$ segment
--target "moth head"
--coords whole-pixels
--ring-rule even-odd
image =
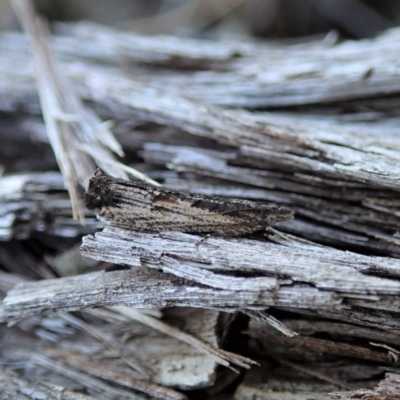
[[[101,169],[97,169],[94,175],[90,180],[87,189],[85,193],[85,206],[90,210],[94,212],[98,212],[102,207],[110,205],[114,202],[114,198],[115,194],[110,186],[108,182],[111,177],[106,175]]]

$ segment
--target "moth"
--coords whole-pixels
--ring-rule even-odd
[[[293,213],[291,209],[271,203],[265,204],[244,200],[201,195],[154,186],[141,182],[125,180],[106,175],[102,170],[98,169],[90,180],[85,196],[85,206],[101,219],[120,226],[128,227],[132,229],[157,232],[162,231],[176,231],[196,233],[211,233],[226,236],[238,236],[248,234],[274,224],[293,219]]]

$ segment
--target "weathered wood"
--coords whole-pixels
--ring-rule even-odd
[[[336,386],[327,384],[324,385],[317,382],[308,381],[299,383],[295,379],[305,379],[302,375],[294,377],[294,382],[289,383],[269,380],[267,384],[255,384],[252,382],[248,384],[243,384],[238,387],[234,397],[235,400],[246,400],[250,398],[260,400],[278,400],[284,398],[299,400],[307,400],[311,398],[317,400],[351,400],[359,398],[382,400],[398,400],[400,396],[398,396],[399,390],[399,374],[393,373],[387,373],[384,380],[378,383],[375,388],[367,389],[358,389],[351,391],[339,391]]]
[[[73,219],[80,219],[84,224],[84,211],[79,197],[78,184],[85,185],[95,162],[100,165],[104,163],[104,167],[112,173],[125,177],[125,172],[118,165],[113,154],[123,155],[122,148],[108,128],[102,124],[98,116],[85,106],[66,79],[60,73],[59,68],[48,43],[49,32],[46,24],[35,15],[35,10],[29,0],[13,0],[11,3],[28,39],[32,52],[32,63],[43,115],[47,133],[71,200]],[[98,132],[94,136],[93,132]]]
[[[296,305],[300,307],[340,308],[341,298],[334,294],[317,290],[306,286],[299,286],[294,289],[282,287],[278,296],[275,291],[242,291],[215,289],[193,284],[187,281],[168,275],[154,272],[144,273],[139,273],[132,271],[123,272],[93,273],[77,277],[42,281],[29,284],[18,285],[8,293],[0,308],[0,321],[5,322],[50,312],[55,311],[74,311],[87,308],[120,305],[127,305],[139,308],[156,308],[172,306],[203,308],[232,309],[249,307],[259,309],[272,305],[284,307],[288,307]]]
[[[388,400],[400,400],[400,374],[396,373],[387,373],[384,380],[381,381],[374,390],[369,390],[361,389],[350,392],[334,393],[332,397],[333,399],[342,400],[350,400],[356,398],[366,398]]]
[[[305,308],[319,312],[348,311],[341,316],[346,320],[356,322],[349,311],[352,306],[363,311],[378,309],[380,313],[387,313],[388,323],[381,323],[381,329],[387,330],[400,329],[390,321],[390,314],[398,311],[397,297],[400,287],[397,277],[400,266],[397,260],[378,257],[370,257],[300,242],[289,237],[271,235],[273,242],[242,239],[202,238],[197,236],[177,233],[140,233],[107,226],[104,231],[85,239],[82,249],[84,255],[107,261],[139,267],[146,266],[169,271],[186,280],[180,281],[173,277],[155,272],[137,272],[133,271],[97,273],[76,277],[19,285],[9,292],[2,305],[2,321],[25,317],[55,310],[61,311],[122,304],[138,307],[159,307],[170,305],[219,308],[223,307],[244,308],[274,306],[301,310]],[[221,271],[248,273],[248,278],[220,275]],[[190,283],[187,279],[203,284]]]
[[[55,46],[58,57],[67,61],[79,59],[95,69],[101,61],[111,64],[121,63],[121,59],[148,64],[163,65],[177,69],[181,66],[200,70],[190,73],[186,70],[180,73],[159,74],[155,71],[136,69],[136,75],[149,86],[166,89],[170,92],[178,92],[194,99],[225,106],[250,108],[275,107],[334,102],[339,100],[360,99],[399,93],[397,58],[399,30],[393,29],[372,40],[348,41],[334,46],[320,42],[291,46],[268,45],[234,42],[214,42],[161,36],[151,38],[123,33],[99,26],[80,24],[73,27],[66,27],[69,36],[56,37]],[[23,38],[15,34],[2,34],[4,58],[9,57],[11,52],[26,53],[26,44]]]
[[[306,283],[318,288],[343,293],[369,295],[397,294],[399,282],[381,277],[390,275],[394,278],[399,275],[400,264],[398,260],[381,257],[371,257],[320,246],[281,234],[276,234],[270,229],[269,241],[256,241],[248,239],[235,239],[215,237],[202,237],[180,233],[166,232],[160,234],[140,232],[109,226],[101,232],[83,239],[82,254],[101,260],[120,264],[161,268],[165,265],[173,265],[174,259],[177,266],[185,262],[191,266],[213,271],[238,271],[272,276],[276,279],[283,279],[283,286],[289,281]]]
[[[90,218],[88,227],[80,229],[70,217],[66,193],[58,176],[54,185],[47,174],[4,177],[0,183],[1,266],[10,273],[1,275],[1,321],[13,322],[25,319],[13,328],[2,326],[0,362],[6,365],[23,365],[25,375],[38,381],[57,382],[68,388],[63,395],[75,397],[68,389],[85,390],[99,398],[144,398],[137,390],[159,397],[183,398],[179,392],[161,388],[160,384],[185,389],[210,388],[195,395],[207,397],[240,383],[234,398],[319,398],[398,397],[398,364],[400,248],[398,232],[400,214],[398,162],[400,158],[398,102],[398,28],[375,39],[331,45],[321,42],[292,46],[213,42],[158,37],[148,38],[83,24],[65,28],[66,36],[56,36],[53,43],[60,68],[74,87],[61,93],[74,93],[78,100],[89,100],[84,109],[114,121],[129,163],[144,160],[141,170],[162,181],[166,187],[205,194],[282,203],[296,210],[296,220],[280,225],[280,229],[317,243],[271,230],[241,239],[189,235],[177,232],[143,233],[112,226],[84,239],[83,253],[104,262],[94,268],[117,268],[106,263],[129,266],[132,270],[99,272],[72,277],[26,282],[27,278],[55,277],[50,254],[73,246],[80,235],[101,226]],[[19,148],[30,149],[30,135],[44,132],[32,69],[28,62],[28,45],[20,34],[0,35],[0,83],[1,137],[6,145],[13,136],[13,145],[0,150],[7,173],[24,169],[48,169],[55,161],[30,163],[44,154],[40,149],[21,163],[9,153]],[[74,122],[87,135],[73,150],[88,152],[88,138],[97,130],[99,120],[82,114],[83,107],[66,108],[75,115],[51,115],[55,120],[67,126]],[[237,377],[218,374],[217,364],[233,367],[247,367],[252,361],[222,349],[259,357],[261,366]],[[313,104],[302,112],[250,113],[221,107],[274,107]],[[45,382],[33,388],[29,382],[17,383],[6,371],[4,380],[10,379],[16,397],[18,385],[29,388],[36,397],[50,398],[57,390]],[[54,268],[61,276],[74,270],[70,258],[62,268]],[[383,367],[392,371],[377,389]],[[42,349],[43,340],[55,342],[53,348]],[[144,314],[127,306],[154,309]],[[60,311],[81,311],[75,317]]]
[[[35,326],[36,335],[29,337],[26,331],[24,337],[18,327],[9,328],[10,333],[2,336],[3,348],[0,353],[5,364],[30,360],[36,366],[30,376],[30,380],[37,380],[40,376],[47,375],[45,371],[49,369],[52,375],[65,377],[64,387],[71,387],[70,379],[96,392],[106,391],[115,387],[114,383],[121,385],[132,395],[131,390],[147,393],[157,398],[182,399],[187,397],[166,387],[171,386],[183,389],[192,389],[211,386],[217,378],[217,367],[219,363],[229,366],[237,364],[247,366],[252,360],[219,349],[220,342],[228,325],[219,325],[220,313],[216,311],[199,309],[170,309],[164,312],[163,325],[169,329],[162,333],[146,321],[137,322],[133,316],[139,311],[125,307],[120,307],[107,310],[92,310],[84,314],[87,322],[70,315],[62,314],[32,319],[26,323]],[[96,381],[110,385],[103,387],[99,384],[96,390]],[[83,377],[76,380],[75,375],[83,372]],[[36,352],[45,358],[34,358]],[[135,363],[139,362],[140,372],[138,372]],[[64,328],[59,322],[65,322]],[[50,381],[54,380],[54,376],[50,376]],[[52,345],[49,340],[57,344]],[[43,342],[42,337],[48,340]]]
[[[314,325],[315,320],[284,320],[288,326],[300,328],[301,335],[291,339],[280,335],[264,324],[254,320],[250,322],[249,329],[246,333],[252,337],[250,346],[260,354],[266,355],[269,360],[273,359],[289,370],[283,373],[269,365],[269,376],[268,383],[253,371],[249,372],[244,381],[235,394],[235,398],[242,399],[252,396],[262,399],[275,398],[283,398],[287,396],[302,399],[310,398],[328,399],[355,398],[362,394],[378,395],[384,386],[388,400],[394,394],[398,394],[396,373],[392,382],[380,382],[377,378],[383,369],[371,361],[378,360],[379,365],[386,365],[388,370],[398,371],[398,352],[394,347],[377,344],[388,341],[391,334],[380,330],[345,324],[338,324],[327,321],[321,322]],[[365,389],[357,390],[360,379],[364,381]],[[291,375],[291,380],[287,381],[281,377]],[[377,339],[378,343],[369,341],[373,338]],[[359,360],[369,360],[368,365]],[[264,364],[264,369],[268,369]]]
[[[370,184],[374,186],[398,189],[396,162],[398,155],[393,146],[393,141],[381,134],[383,127],[375,123],[376,129],[369,129],[369,140],[365,139],[365,134],[356,132],[364,130],[362,125],[336,126],[326,127],[313,118],[308,122],[304,117],[301,124],[296,120],[278,117],[273,115],[263,117],[242,112],[223,111],[206,103],[201,104],[183,97],[183,93],[179,92],[175,95],[160,89],[149,88],[148,83],[137,82],[120,74],[112,74],[105,68],[89,68],[82,64],[79,68],[66,66],[65,70],[78,84],[82,94],[86,97],[106,105],[114,102],[119,105],[121,112],[127,108],[133,109],[140,118],[180,127],[193,134],[209,137],[234,146],[239,146],[243,155],[268,160],[269,164],[295,168],[296,172],[313,170],[316,174],[336,178],[340,175],[343,180],[353,180]],[[11,74],[17,70],[21,74],[25,73],[24,80],[29,80],[29,71],[26,67],[19,70],[9,60],[5,65],[10,67],[7,71]],[[351,142],[348,133],[352,129]],[[15,92],[16,84],[13,79],[13,88]],[[11,77],[3,76],[6,82]],[[321,85],[314,85],[318,88],[327,86]],[[392,124],[392,136],[395,128]],[[365,45],[370,47],[370,41]],[[394,30],[393,35],[398,31]]]
[[[32,382],[27,379],[20,376],[14,371],[0,366],[0,391],[1,399],[8,400],[26,400],[30,399],[34,400],[39,398],[45,400],[57,400],[61,395],[63,400],[94,400],[94,397],[67,390],[64,388],[44,382]]]
[[[86,371],[90,371],[90,374],[102,379],[114,382],[124,387],[146,393],[157,399],[180,400],[188,399],[185,395],[175,391],[145,380],[137,378],[122,370],[115,371],[111,368],[101,364],[98,362],[89,361],[84,357],[71,351],[52,349],[50,348],[42,350],[44,355],[53,359],[63,360],[65,362],[71,367],[83,372]],[[40,359],[36,361],[40,364]]]
[[[114,116],[123,120],[134,115],[143,120],[171,125],[208,140],[212,139],[237,148],[222,161],[214,154],[181,151],[169,160],[168,167],[180,172],[184,171],[247,183],[263,188],[276,189],[292,194],[287,201],[297,205],[297,214],[328,225],[328,232],[324,232],[325,242],[336,244],[350,230],[354,236],[350,235],[344,245],[356,242],[355,249],[365,251],[370,244],[380,254],[398,256],[400,243],[395,233],[398,225],[399,205],[395,198],[399,190],[398,169],[399,150],[395,139],[398,134],[398,123],[396,119],[385,120],[377,115],[373,121],[348,122],[344,118],[323,116],[300,116],[296,114],[250,114],[243,111],[230,111],[186,98],[184,91],[167,91],[156,88],[149,88],[148,82],[143,83],[116,71],[111,74],[105,66],[90,68],[84,62],[78,67],[65,66],[65,70],[78,85],[81,95],[111,109]],[[147,147],[145,154],[149,163],[155,151]],[[25,66],[20,69],[25,73],[25,82],[29,80],[29,72]],[[350,203],[330,203],[334,199],[344,199]],[[340,235],[331,226],[343,228]],[[317,235],[310,230],[311,238],[315,239]],[[14,65],[9,71],[11,75],[16,69]],[[371,46],[371,41],[366,41],[365,47]],[[328,239],[330,233],[338,239]],[[293,232],[299,232],[298,226]],[[18,45],[13,50],[22,48]]]
[[[200,177],[212,177],[265,189],[261,192],[248,186],[243,187],[242,196],[254,196],[288,205],[296,211],[296,221],[284,225],[287,230],[311,238],[319,237],[311,230],[305,234],[296,225],[300,216],[318,222],[312,226],[320,230],[318,223],[324,223],[327,230],[332,232],[330,240],[340,240],[346,243],[348,249],[354,246],[379,249],[383,253],[394,255],[400,251],[400,242],[395,233],[399,224],[399,204],[396,191],[385,190],[361,183],[336,179],[319,178],[308,173],[294,173],[290,171],[275,171],[266,166],[262,170],[259,165],[253,166],[254,160],[242,160],[239,152],[231,152],[216,151],[151,143],[146,145],[143,154],[146,162],[165,165],[170,169],[180,172],[193,173]],[[212,190],[213,194],[223,193],[230,196],[230,192],[224,192],[225,182],[216,181]],[[196,190],[205,193],[211,189],[203,184],[189,190]],[[340,234],[334,234],[335,229],[341,230]],[[236,162],[242,166],[231,165]]]
[[[328,340],[308,337],[287,338],[282,335],[274,334],[268,331],[264,332],[262,330],[253,330],[245,332],[250,336],[259,339],[263,344],[265,353],[273,357],[283,357],[300,361],[305,359],[310,360],[319,358],[322,353],[325,357],[332,355],[339,357],[353,358],[382,364],[397,365],[396,360],[390,352],[384,352],[373,348],[372,346],[368,347]]]
[[[46,232],[47,234],[64,237],[78,237],[86,232],[91,232],[102,224],[91,217],[90,213],[86,211],[87,225],[83,226],[71,217],[71,202],[66,191],[61,174],[53,172],[47,173],[38,173],[18,174],[0,177],[0,240],[27,239],[35,232]]]

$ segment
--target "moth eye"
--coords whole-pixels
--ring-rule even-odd
[[[178,201],[177,199],[169,195],[158,191],[157,193],[153,193],[153,201],[156,202],[163,202],[173,204],[177,203]]]

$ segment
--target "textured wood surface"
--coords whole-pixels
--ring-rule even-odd
[[[1,315],[3,321],[30,316],[54,310],[69,311],[87,307],[118,305],[129,305],[143,308],[173,305],[218,308],[260,308],[270,306],[298,309],[308,309],[315,312],[339,312],[343,309],[348,312],[341,317],[349,321],[353,318],[350,310],[354,307],[355,311],[378,311],[382,317],[388,319],[387,325],[381,323],[381,329],[390,330],[399,329],[399,325],[393,323],[390,313],[398,310],[399,277],[400,265],[398,260],[379,257],[370,257],[300,242],[284,236],[271,234],[272,241],[255,241],[244,239],[205,238],[181,233],[141,233],[108,226],[103,232],[85,238],[82,248],[83,254],[99,260],[138,267],[149,267],[165,270],[166,275],[154,271],[140,272],[134,271],[98,273],[75,277],[18,285],[9,292],[3,303]],[[240,272],[248,277],[230,276],[227,272]]]
[[[174,73],[160,75],[145,68],[136,68],[136,75],[149,87],[181,93],[190,98],[224,106],[243,108],[257,108],[291,106],[367,98],[398,94],[400,89],[398,82],[398,47],[399,29],[393,29],[372,40],[350,41],[334,45],[327,42],[315,42],[291,46],[230,42],[194,41],[190,39],[160,36],[152,38],[122,33],[98,26],[81,23],[73,27],[65,27],[66,35],[56,38],[54,45],[58,57],[66,61],[77,60],[99,70],[108,65],[109,71],[116,73],[114,66],[125,60],[146,64],[161,65],[174,68]],[[17,74],[11,70],[17,64],[23,66],[23,60],[11,56],[16,51],[27,54],[28,48],[23,36],[15,34],[3,34],[2,58],[9,74]],[[194,72],[188,72],[187,67],[193,68]],[[184,67],[180,73],[179,66]]]
[[[0,363],[8,368],[0,370],[0,381],[10,383],[5,394],[11,398],[59,398],[58,386],[64,386],[63,398],[91,398],[213,398],[227,395],[237,399],[257,398],[340,399],[363,398],[398,399],[399,371],[400,215],[400,183],[398,29],[391,30],[374,39],[339,43],[322,41],[291,45],[187,40],[167,37],[145,37],[88,24],[66,25],[53,39],[54,57],[67,84],[62,91],[78,100],[66,116],[51,106],[41,110],[27,41],[18,33],[0,34],[0,155],[6,175],[0,179],[0,321]],[[80,164],[92,151],[111,169],[152,178],[162,184],[161,193],[189,192],[218,198],[218,202],[233,204],[232,200],[273,203],[295,210],[296,218],[263,231],[235,237],[165,231],[138,231],[140,224],[126,226],[108,225],[89,217],[85,227],[72,220],[68,196],[59,174],[44,172],[16,174],[22,171],[47,171],[57,169],[41,114],[45,113],[75,138],[66,153],[83,176],[93,173],[91,163]],[[109,165],[100,149],[106,143],[126,152],[125,165],[114,161]],[[77,249],[84,234],[82,253],[93,260],[77,257]],[[43,85],[54,93],[57,85],[49,80]],[[110,140],[111,130],[122,146]],[[114,124],[99,125],[100,117]],[[20,376],[9,371],[18,367]]]

